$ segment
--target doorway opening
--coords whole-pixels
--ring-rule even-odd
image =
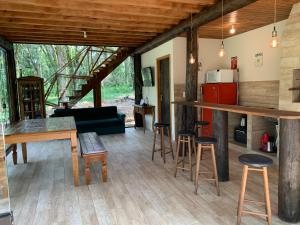
[[[157,94],[158,116],[158,121],[162,123],[166,123],[170,124],[170,130],[171,128],[171,118],[170,91],[170,57],[171,56],[167,55],[157,59]]]

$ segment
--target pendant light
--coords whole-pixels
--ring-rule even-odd
[[[219,56],[222,57],[225,55],[224,47],[223,34],[223,0],[222,1],[222,40],[219,53]]]
[[[272,40],[270,44],[271,47],[274,48],[278,47],[279,43],[278,36],[275,24],[276,24],[277,8],[277,2],[278,1],[274,0],[274,27],[272,33]]]
[[[235,34],[236,30],[234,26],[235,25],[232,25],[230,30],[229,31],[230,34]]]
[[[192,28],[193,30],[192,25],[192,12],[191,15],[191,19],[190,28],[191,42],[191,49],[189,61],[189,64],[194,64],[195,63],[195,59],[192,53],[193,47],[193,38],[192,31],[193,33]]]

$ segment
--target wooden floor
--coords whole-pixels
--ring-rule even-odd
[[[11,204],[15,217],[16,225],[67,224],[73,225],[124,224],[142,225],[144,224],[167,225],[236,224],[236,212],[241,176],[242,167],[236,160],[241,151],[230,149],[230,174],[231,181],[220,183],[221,197],[217,197],[215,187],[211,184],[200,181],[198,195],[193,195],[194,187],[192,182],[188,180],[188,173],[180,171],[175,179],[173,175],[174,162],[168,154],[166,166],[163,164],[159,154],[155,155],[155,161],[151,162],[152,133],[148,132],[144,135],[143,130],[126,129],[126,134],[100,136],[109,151],[108,170],[108,183],[99,182],[98,174],[100,169],[100,165],[93,165],[92,173],[93,183],[87,187],[84,183],[84,169],[83,160],[80,158],[80,187],[74,188],[72,178],[71,156],[68,141],[55,141],[40,143],[33,143],[28,145],[28,164],[19,163],[16,167],[12,163],[11,155],[8,160],[10,192],[12,197]],[[273,224],[285,224],[277,218],[277,169],[275,165],[270,171],[269,175],[270,181]],[[248,181],[248,198],[258,198],[263,199],[262,177],[253,174]],[[263,219],[246,215],[242,220],[244,224],[267,224]],[[208,155],[204,155],[203,163],[208,169],[210,164]],[[249,209],[256,210],[265,210],[256,206],[250,206]],[[20,154],[18,160],[22,162]]]

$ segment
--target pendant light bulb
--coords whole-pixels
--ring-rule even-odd
[[[192,52],[190,55],[189,62],[190,64],[194,64],[195,62],[195,57],[194,59]]]
[[[277,2],[278,1],[274,0],[274,28],[272,32],[272,39],[270,45],[273,49],[274,48],[278,47],[279,43],[278,35],[277,32],[275,24],[276,24],[277,8]]]
[[[83,37],[86,38],[87,38],[87,32],[85,31],[83,31]]]
[[[270,46],[273,48],[274,48],[278,47],[279,43],[277,32],[275,25],[274,28],[272,32],[272,38]]]
[[[222,57],[225,55],[224,46],[224,45],[223,41],[222,41],[219,53],[219,56]]]
[[[234,26],[235,25],[232,25],[230,30],[229,31],[230,34],[235,34],[236,30]]]

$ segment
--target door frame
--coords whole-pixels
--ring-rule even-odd
[[[169,59],[169,83],[170,101],[170,133],[172,138],[172,115],[171,98],[171,63],[170,58],[171,60],[170,54],[168,54],[163,56],[162,56],[156,59],[157,85],[157,114],[158,122],[161,122],[161,105],[160,96],[161,92],[160,87],[161,82],[160,65],[160,61],[165,59]]]

